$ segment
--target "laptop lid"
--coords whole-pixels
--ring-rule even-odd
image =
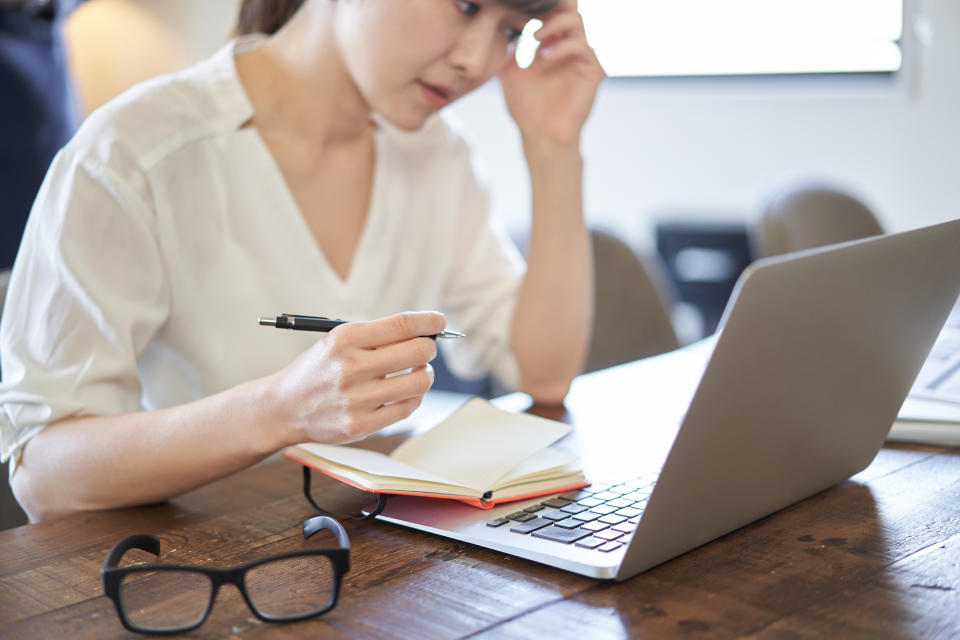
[[[866,467],[876,455],[960,290],[960,220],[945,224],[758,261],[743,274],[725,314],[719,338],[616,578],[624,579],[842,481]]]

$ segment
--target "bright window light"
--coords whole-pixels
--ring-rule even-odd
[[[901,68],[902,0],[581,0],[578,6],[585,22],[588,38],[608,76],[687,76],[892,72]]]

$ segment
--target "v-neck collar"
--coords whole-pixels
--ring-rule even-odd
[[[263,166],[267,167],[269,175],[264,177],[264,184],[277,194],[276,200],[280,211],[276,212],[277,223],[286,226],[292,230],[298,244],[298,253],[311,256],[315,267],[314,273],[322,273],[325,279],[342,294],[363,280],[363,266],[369,263],[367,255],[372,249],[374,230],[379,225],[382,208],[380,204],[383,177],[381,167],[384,151],[381,132],[374,132],[374,157],[370,199],[361,232],[353,252],[346,275],[342,277],[333,267],[318,243],[277,163],[266,144],[255,128],[251,128],[250,134],[255,137]]]
[[[260,164],[263,171],[259,173],[265,188],[276,194],[271,200],[278,202],[277,223],[292,230],[291,242],[297,242],[296,255],[310,256],[312,274],[323,274],[324,279],[342,296],[364,279],[363,266],[370,263],[366,254],[373,250],[372,246],[382,209],[380,205],[383,177],[382,165],[385,152],[385,134],[382,122],[375,117],[373,171],[371,181],[371,191],[363,226],[344,278],[332,266],[316,240],[276,160],[256,127],[243,127],[254,115],[253,106],[239,78],[236,65],[236,55],[259,45],[267,37],[262,34],[252,34],[232,41],[216,57],[228,57],[224,62],[229,73],[222,76],[222,83],[231,85],[224,94],[228,101],[221,101],[221,106],[234,115],[230,119],[237,128],[255,139]]]

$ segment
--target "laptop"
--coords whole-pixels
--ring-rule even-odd
[[[597,578],[624,580],[845,480],[866,467],[878,452],[960,291],[960,220],[906,232],[871,238],[757,261],[740,277],[715,338],[681,350],[577,378],[567,401],[576,428],[558,446],[578,453],[592,485],[580,491],[502,505],[490,510],[429,498],[391,497],[380,519]]]

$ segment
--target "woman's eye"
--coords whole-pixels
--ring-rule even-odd
[[[511,27],[506,27],[503,32],[508,41],[513,42],[518,41],[524,31]]]
[[[471,2],[468,0],[455,0],[460,9],[463,14],[468,16],[472,16],[478,13],[480,7],[477,3]]]

